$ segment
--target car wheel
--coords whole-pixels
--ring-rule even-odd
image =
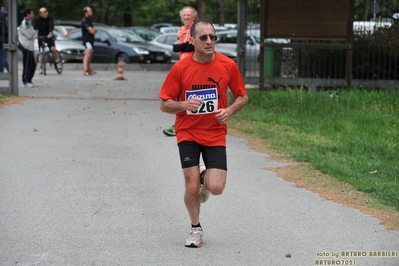
[[[120,61],[118,60],[122,60],[124,64],[125,63],[129,63],[130,61],[128,55],[124,53],[121,53],[117,55],[116,62],[117,63]]]
[[[171,63],[171,60],[169,59],[167,60],[161,61],[161,63]]]

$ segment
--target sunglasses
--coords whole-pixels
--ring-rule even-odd
[[[215,35],[210,34],[208,35],[204,34],[206,35],[201,35],[198,37],[200,41],[206,41],[208,38],[209,35],[209,39],[212,41],[216,41],[217,40],[217,36]]]

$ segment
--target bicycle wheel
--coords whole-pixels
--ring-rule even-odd
[[[58,63],[54,62],[54,65],[56,70],[58,74],[61,74],[63,70],[63,60],[60,52],[58,50],[59,58],[60,62]]]
[[[46,63],[47,59],[46,52],[42,52],[42,61],[43,71],[43,75],[46,75]]]

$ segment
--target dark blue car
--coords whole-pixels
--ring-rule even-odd
[[[171,60],[171,56],[170,52],[152,44],[148,43],[138,35],[130,31],[113,27],[96,27],[98,31],[95,35],[94,50],[91,62],[94,63],[117,63],[121,59],[126,63],[169,63]],[[73,41],[80,43],[82,43],[82,36],[81,29],[77,29],[72,31],[68,38]]]

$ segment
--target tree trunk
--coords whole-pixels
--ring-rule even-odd
[[[370,1],[368,0],[363,0],[363,12],[362,17],[363,21],[368,21],[369,19],[370,5]]]
[[[218,0],[219,8],[219,24],[220,26],[224,26],[225,22],[225,8],[224,10],[225,5],[225,1],[223,0]]]
[[[199,19],[203,19],[205,18],[206,6],[206,0],[198,0],[198,17]]]
[[[126,27],[131,26],[133,25],[132,21],[132,17],[131,13],[125,13],[123,14],[124,22],[124,26]]]

